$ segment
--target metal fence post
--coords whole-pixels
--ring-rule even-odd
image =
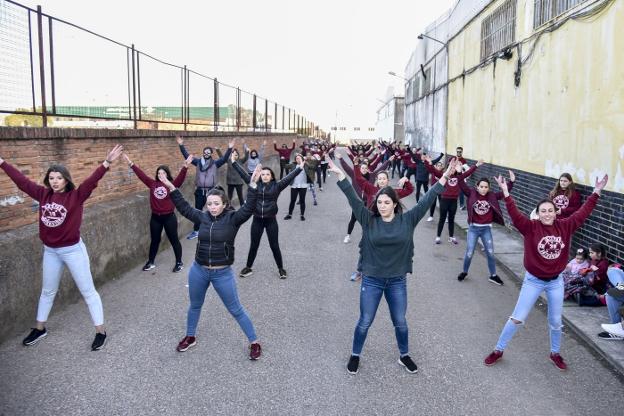
[[[236,123],[237,131],[240,131],[241,119],[241,93],[240,88],[237,87],[237,95],[236,118],[237,122]]]
[[[45,78],[44,59],[44,53],[42,21],[42,11],[41,6],[37,6],[37,13],[38,35],[39,54],[40,74],[41,95],[42,115],[42,126],[47,128],[47,121],[46,98]]]
[[[264,115],[265,113],[264,120],[264,127],[265,133],[268,129],[268,100],[264,99],[265,103]]]
[[[254,132],[256,129],[256,96],[254,93],[253,98],[253,109],[252,126]]]
[[[213,107],[213,115],[214,127],[214,131],[218,131],[219,119],[219,84],[217,78],[215,78],[214,81]]]
[[[136,96],[136,84],[135,61],[135,51],[134,44],[131,45],[132,59],[132,93],[133,121],[134,129],[137,129]]]

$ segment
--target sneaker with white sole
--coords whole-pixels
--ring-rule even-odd
[[[350,279],[352,281],[359,281],[357,280],[361,279],[361,273],[357,271],[351,274]]]
[[[253,270],[250,268],[248,267],[246,267],[242,269],[239,276],[243,278],[247,277],[253,274]]]
[[[359,356],[351,355],[347,365],[347,372],[352,375],[356,375],[358,373],[359,367]]]
[[[96,333],[94,340],[92,343],[91,347],[92,351],[97,351],[99,350],[105,345],[107,336],[106,332],[102,333]]]
[[[501,286],[505,283],[500,279],[500,277],[496,275],[493,275],[489,277],[488,281],[497,285]]]
[[[453,244],[455,245],[459,244],[457,239],[454,237],[449,237],[448,242]]]
[[[350,235],[346,235],[344,238],[343,242],[344,244],[348,244],[350,241]]]
[[[179,352],[184,352],[188,350],[190,348],[196,345],[196,337],[192,336],[185,336],[179,343],[176,349]]]
[[[435,219],[431,216],[429,216],[426,221],[429,222],[431,222]]]
[[[149,261],[148,260],[144,266],[143,266],[142,270],[144,271],[148,271],[154,269],[156,267],[155,264]]]
[[[623,341],[624,339],[624,337],[617,336],[605,331],[603,331],[597,334],[597,336],[601,339],[606,340],[610,340]]]
[[[26,338],[24,338],[22,342],[24,346],[30,346],[34,345],[44,338],[48,335],[46,328],[44,326],[44,330],[40,330],[36,328],[32,328],[31,332],[29,334]]]
[[[417,373],[417,366],[413,361],[409,355],[406,355],[399,358],[398,363],[405,368],[407,372],[412,373],[412,374]]]
[[[623,328],[621,323],[618,323],[614,324],[601,324],[602,329],[607,332],[613,335],[620,337],[624,337],[624,328]]]
[[[440,237],[436,237],[435,240],[435,244],[439,244],[437,245],[441,244],[441,239]]]
[[[198,231],[191,231],[186,237],[187,240],[192,240],[198,238]]]
[[[173,269],[172,270],[173,273],[178,273],[182,271],[184,267],[183,262],[176,262],[176,263]]]

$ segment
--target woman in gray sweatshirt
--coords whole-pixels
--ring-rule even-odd
[[[404,212],[398,196],[393,188],[388,186],[379,190],[370,211],[358,196],[342,171],[330,162],[331,171],[338,175],[338,185],[345,195],[357,220],[362,225],[362,237],[360,245],[360,260],[362,275],[362,287],[360,293],[360,317],[355,329],[351,356],[347,365],[347,371],[351,374],[357,374],[360,356],[369,328],[373,321],[382,296],[386,298],[394,327],[400,355],[398,363],[411,373],[417,372],[417,366],[409,356],[408,339],[408,326],[405,318],[407,306],[406,273],[412,273],[412,260],[414,252],[413,235],[416,225],[422,218],[438,195],[442,193],[450,173],[455,166],[454,160],[444,174],[413,208]]]

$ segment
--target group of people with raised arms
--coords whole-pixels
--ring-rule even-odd
[[[415,190],[405,175],[394,188],[389,185],[390,173],[386,170],[398,157],[394,150],[379,145],[375,156],[373,146],[347,149],[354,168],[344,162],[343,155],[324,144],[303,145],[304,154],[296,154],[293,163],[279,163],[287,175],[278,180],[271,169],[255,162],[251,172],[240,163],[234,140],[229,142],[227,151],[217,160],[212,159],[213,147],[204,147],[201,159],[188,154],[181,137],[176,137],[185,165],[174,179],[168,166],[160,164],[153,179],[144,173],[118,145],[111,150],[102,164],[78,187],[72,181],[69,171],[62,165],[52,165],[44,177],[44,186],[37,185],[0,157],[0,166],[21,190],[40,203],[39,229],[44,248],[42,290],[38,307],[36,325],[22,343],[31,346],[47,335],[46,324],[64,265],[68,267],[89,309],[96,332],[91,348],[100,350],[106,341],[102,302],[93,284],[87,251],[79,235],[84,204],[112,163],[122,154],[135,174],[150,189],[150,250],[144,270],[153,269],[163,228],[170,241],[176,258],[173,272],[181,271],[183,266],[174,208],[194,224],[193,238],[198,238],[194,261],[188,275],[190,304],[188,309],[186,334],[176,347],[181,353],[196,345],[196,330],[207,289],[212,284],[226,307],[239,324],[249,342],[249,358],[256,361],[261,355],[261,347],[251,319],[239,300],[232,265],[234,261],[234,241],[240,226],[252,216],[251,243],[246,266],[240,273],[241,278],[251,275],[261,236],[266,229],[280,278],[286,278],[278,237],[277,202],[280,193],[290,184],[291,198],[287,219],[291,219],[295,200],[299,198],[302,221],[304,217],[306,191],[315,178],[322,184],[327,176],[319,161],[324,161],[328,172],[338,175],[338,186],[345,195],[352,211],[352,221],[361,223],[362,233],[357,271],[361,275],[360,314],[355,330],[347,372],[357,374],[364,343],[382,297],[386,297],[395,331],[399,352],[398,363],[411,373],[417,372],[417,365],[409,356],[408,329],[405,317],[407,306],[406,275],[412,272],[413,236],[416,225],[427,214],[437,198],[441,197],[441,212],[438,232],[455,205],[460,192],[466,196],[469,222],[468,242],[459,281],[466,279],[478,238],[482,241],[488,261],[491,282],[503,285],[495,270],[491,223],[505,224],[498,201],[503,200],[514,225],[524,237],[524,264],[526,273],[515,309],[505,324],[495,348],[485,359],[485,365],[492,365],[502,358],[504,350],[519,326],[523,323],[541,292],[547,292],[550,335],[550,360],[562,371],[567,366],[560,354],[561,338],[561,317],[564,294],[563,273],[572,235],[591,213],[608,178],[596,180],[594,193],[581,205],[570,176],[562,175],[554,191],[536,206],[537,219],[529,219],[519,212],[510,193],[516,177],[510,170],[508,181],[501,176],[495,178],[500,191],[492,191],[488,177],[479,179],[473,189],[464,182],[483,162],[466,169],[458,158],[450,158],[444,171],[434,168],[430,157],[416,151],[412,153],[437,180],[410,210],[405,210],[400,200]],[[248,185],[247,196],[239,197],[240,209],[233,210],[229,197],[216,181],[216,170],[225,163]],[[196,166],[194,208],[189,204],[178,190],[191,164]],[[624,292],[624,277],[614,272],[613,286]],[[332,162],[336,157],[353,181],[347,181],[345,173]],[[449,218],[449,236],[453,238],[453,220]],[[614,295],[610,314],[620,300]],[[591,257],[599,261],[604,252]],[[353,230],[350,224],[345,243]],[[263,156],[256,151],[255,158]]]

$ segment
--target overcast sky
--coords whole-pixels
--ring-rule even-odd
[[[410,55],[418,41],[417,36],[425,27],[451,7],[456,0],[381,1],[319,0],[304,2],[293,0],[166,1],[120,0],[95,1],[59,0],[19,0],[22,4],[35,8],[38,3],[46,13],[79,25],[125,44],[135,44],[136,48],[163,60],[189,68],[295,109],[328,130],[338,119],[353,125],[374,126],[377,110],[389,86],[394,86],[402,95],[403,81],[386,74],[390,70],[402,75]]]

